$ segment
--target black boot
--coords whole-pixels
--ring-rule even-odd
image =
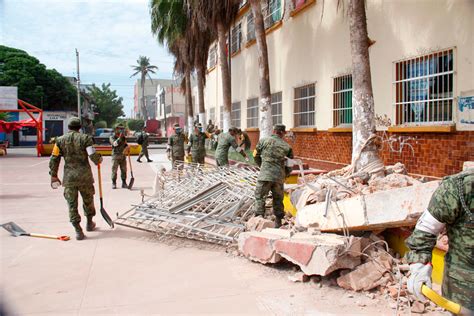
[[[139,159],[138,157],[137,162],[141,163],[140,157]]]
[[[73,224],[73,226],[76,232],[76,240],[82,240],[86,237],[85,236],[80,225],[80,223],[77,223]]]
[[[116,189],[117,188],[116,183],[114,180],[112,183],[112,189]]]
[[[275,228],[280,228],[282,225],[282,218],[276,217],[274,222],[275,226]]]
[[[128,190],[128,186],[125,180],[122,180],[122,188],[127,188]]]
[[[149,159],[147,159],[147,162],[153,162],[153,160]]]
[[[96,223],[92,220],[93,218],[93,216],[88,216],[87,219],[86,230],[89,231],[93,231],[95,229],[96,225]]]

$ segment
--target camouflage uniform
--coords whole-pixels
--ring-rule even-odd
[[[168,148],[170,148],[170,153],[173,165],[174,166],[176,161],[184,161],[185,152],[184,145],[186,141],[186,137],[182,131],[181,133],[175,134],[169,137],[168,142]]]
[[[445,257],[445,265],[442,292],[445,297],[458,303],[472,311],[474,310],[474,170],[472,169],[445,178],[432,197],[427,210],[438,222],[445,224],[449,241],[449,249]],[[425,264],[431,261],[432,252],[437,240],[437,236],[416,228],[406,242],[407,246],[412,250],[405,255],[409,263],[421,263]]]
[[[127,174],[127,163],[126,156],[124,152],[128,145],[125,138],[115,135],[114,135],[109,138],[110,143],[112,146],[112,163],[113,161],[112,170],[112,182],[116,184],[117,176],[117,171],[120,166],[121,176],[122,182],[126,182]]]
[[[191,151],[192,156],[192,160],[195,164],[196,163],[204,164],[206,152],[205,146],[205,142],[207,138],[206,134],[202,132],[198,132],[198,134],[194,133],[190,136],[188,147],[188,152]]]
[[[57,138],[49,164],[51,177],[57,177],[61,158],[63,156],[65,161],[62,185],[64,186],[64,196],[68,204],[70,221],[75,227],[80,223],[81,218],[78,212],[78,193],[82,195],[84,213],[89,219],[96,214],[93,197],[95,192],[93,183],[94,183],[93,175],[89,164],[88,157],[97,165],[101,159],[100,154],[94,152],[89,156],[86,148],[93,146],[93,140],[91,136],[74,131],[70,131],[62,136]]]
[[[292,149],[288,143],[276,135],[272,135],[259,141],[256,147],[254,157],[255,162],[260,166],[260,171],[255,192],[255,200],[256,198],[255,208],[256,215],[264,215],[265,211],[265,202],[269,192],[272,191],[273,205],[273,210],[276,217],[281,219],[284,215],[284,208],[283,203],[284,193],[283,186],[286,177],[292,169],[285,167],[286,157],[293,158],[293,154]]]
[[[143,141],[141,145],[141,150],[137,160],[140,161],[140,159],[144,156],[146,157],[147,161],[151,161],[149,157],[148,149],[149,143],[149,134],[144,131],[141,132],[143,139]]]
[[[229,164],[228,157],[228,152],[231,145],[236,150],[238,146],[234,136],[233,136],[229,133],[222,133],[218,135],[217,147],[215,153],[215,158],[218,166],[224,166]]]

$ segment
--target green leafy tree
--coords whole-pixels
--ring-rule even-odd
[[[106,84],[104,83],[99,87],[94,84],[90,87],[88,87],[88,93],[95,102],[95,108],[94,110],[97,114],[94,119],[95,122],[104,121],[107,123],[107,126],[112,126],[118,118],[124,115],[122,102],[123,98],[118,96],[115,90],[110,89],[110,83]]]
[[[5,112],[0,112],[0,120],[5,121],[9,121],[10,117],[9,113]]]
[[[155,73],[156,70],[158,70],[158,67],[150,64],[150,59],[145,56],[139,56],[139,58],[137,61],[137,65],[133,65],[131,66],[134,72],[130,77],[137,76],[135,75],[140,74],[141,85],[142,91],[142,100],[141,104],[142,112],[142,116],[144,120],[148,120],[148,114],[145,103],[145,94],[144,90],[146,77],[152,80],[150,74],[151,73]]]
[[[145,125],[145,124],[144,120],[140,119],[130,119],[127,121],[127,125],[129,129],[134,131],[138,131],[142,130],[142,129]]]
[[[48,69],[34,57],[29,55],[24,51],[9,47],[0,45],[0,86],[18,86],[18,97],[25,101],[47,110],[74,110],[77,108],[76,94],[76,89],[67,79],[54,69]]]

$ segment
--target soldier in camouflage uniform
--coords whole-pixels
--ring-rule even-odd
[[[122,184],[122,188],[129,188],[126,182],[127,174],[127,165],[126,154],[128,149],[128,145],[126,141],[125,134],[125,129],[122,124],[118,124],[115,129],[115,134],[109,138],[110,143],[112,146],[112,188],[116,190],[117,171],[120,166]]]
[[[202,164],[204,164],[206,153],[205,145],[205,141],[208,137],[206,133],[202,132],[202,126],[199,122],[194,128],[194,133],[190,136],[189,143],[187,149],[188,154],[191,153],[192,157],[192,162]]]
[[[173,127],[175,131],[175,134],[169,137],[167,146],[167,150],[168,158],[171,158],[173,166],[174,167],[177,161],[184,161],[185,152],[184,145],[186,141],[186,137],[178,123],[176,123]]]
[[[94,151],[93,144],[93,140],[91,136],[79,133],[81,126],[79,118],[74,117],[69,120],[68,125],[69,131],[63,136],[56,138],[49,165],[51,178],[52,187],[54,188],[53,184],[60,183],[58,176],[58,170],[62,156],[65,161],[63,178],[64,196],[68,204],[70,221],[74,227],[76,232],[76,239],[81,241],[85,237],[80,224],[81,218],[78,212],[78,193],[82,195],[84,213],[87,218],[86,231],[93,231],[96,225],[92,220],[96,213],[93,198],[95,192],[93,175],[89,164],[88,157],[97,165],[102,161],[102,156]]]
[[[241,147],[239,147],[235,139],[238,130],[232,126],[227,133],[220,133],[218,137],[217,143],[217,147],[215,152],[215,156],[216,162],[218,166],[225,166],[229,164],[228,157],[228,153],[231,146],[244,157],[248,160],[247,156]]]
[[[154,161],[149,158],[148,148],[149,144],[149,136],[147,132],[146,133],[145,128],[144,126],[142,132],[137,136],[142,138],[141,149],[140,153],[137,159],[137,162],[141,163],[141,159],[144,155],[146,157],[147,161],[148,162],[152,162]]]
[[[410,265],[411,274],[408,283],[408,290],[421,300],[425,300],[420,288],[423,283],[431,287],[431,273],[432,269],[431,262],[432,251],[436,243],[438,235],[445,227],[449,241],[449,249],[445,257],[445,263],[442,292],[444,296],[470,310],[474,312],[474,168],[445,178],[438,189],[434,192],[428,207],[418,221],[414,231],[406,242],[411,251],[407,253],[406,258]]]
[[[283,203],[284,193],[284,181],[291,171],[291,168],[285,166],[288,158],[293,159],[292,147],[282,139],[285,134],[285,126],[281,124],[276,124],[273,129],[273,135],[269,137],[261,139],[258,143],[254,152],[254,160],[260,168],[258,179],[255,192],[255,210],[256,216],[265,216],[265,202],[269,192],[272,191],[273,205],[273,210],[275,217],[275,228],[281,227],[281,222],[284,215],[284,207]]]

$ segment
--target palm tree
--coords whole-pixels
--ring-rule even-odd
[[[272,130],[271,101],[271,94],[269,73],[268,54],[264,21],[261,5],[261,0],[250,0],[250,3],[254,20],[256,40],[257,42],[258,54],[259,74],[260,80],[259,84],[260,90],[260,108],[259,106],[260,114],[259,124],[260,132],[260,138],[271,136]]]
[[[231,80],[228,62],[227,59],[226,34],[235,19],[239,9],[239,0],[193,0],[193,10],[195,10],[197,18],[197,22],[201,25],[208,25],[212,28],[217,30],[219,66],[221,70],[224,108],[223,119],[223,128],[226,132],[230,126],[231,98]]]
[[[350,34],[352,65],[353,89],[352,103],[353,119],[353,136],[352,165],[355,172],[363,169],[368,166],[378,166],[382,165],[377,146],[374,142],[375,136],[375,124],[374,103],[372,86],[369,53],[369,42],[366,17],[365,4],[365,0],[350,0],[349,5]]]
[[[142,113],[142,118],[146,121],[148,118],[148,113],[146,108],[145,99],[145,81],[147,76],[152,82],[152,79],[149,73],[156,73],[155,70],[158,70],[158,67],[150,64],[150,59],[145,56],[139,56],[137,61],[137,65],[133,65],[131,66],[134,72],[130,77],[140,74],[141,79],[142,99],[141,105]]]

